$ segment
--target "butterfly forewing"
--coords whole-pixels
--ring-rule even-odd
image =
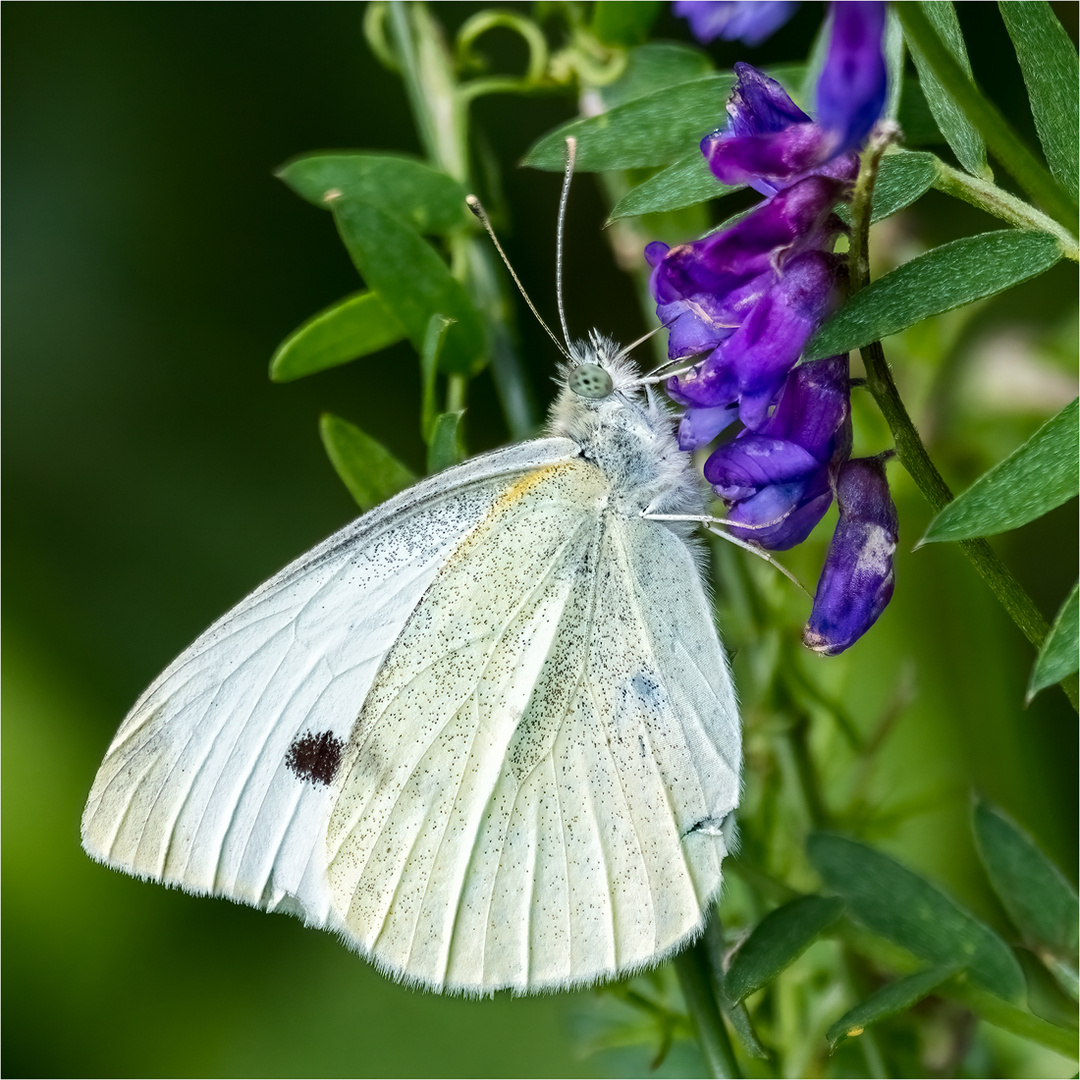
[[[439,571],[382,664],[351,738],[329,832],[331,895],[358,947],[394,973],[432,986],[484,991],[506,986],[525,989],[584,982],[640,966],[670,949],[700,926],[702,903],[718,889],[724,844],[718,825],[738,798],[738,731],[729,679],[700,586],[697,602],[681,603],[686,580],[698,582],[698,571],[684,541],[661,525],[612,513],[608,481],[597,467],[581,459],[538,470],[511,487]],[[637,594],[646,584],[650,595],[667,592],[659,606]]]
[[[577,452],[573,442],[548,438],[491,454],[458,467],[450,484],[440,476],[414,487],[338,533],[277,575],[211,627],[154,682],[124,721],[98,773],[83,818],[83,843],[90,854],[117,868],[197,892],[215,893],[258,906],[293,910],[315,925],[340,926],[326,886],[325,834],[334,795],[331,780],[382,659],[445,559],[521,473]]]

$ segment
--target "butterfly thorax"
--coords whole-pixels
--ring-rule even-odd
[[[610,484],[613,510],[630,515],[645,513],[701,513],[705,501],[689,455],[679,448],[673,429],[673,419],[665,404],[641,384],[641,379],[615,343],[593,332],[589,343],[574,343],[571,348],[572,363],[561,373],[562,390],[552,408],[549,420],[550,435],[568,437],[579,445],[582,457],[596,464]],[[569,376],[579,364],[596,364],[611,376],[612,390],[606,396],[595,398],[578,395],[566,384]]]

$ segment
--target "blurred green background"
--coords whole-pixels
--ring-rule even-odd
[[[270,385],[265,365],[279,339],[314,311],[356,288],[357,279],[328,216],[300,201],[272,177],[273,168],[300,151],[346,147],[418,150],[399,83],[369,56],[356,4],[5,4],[4,91],[6,310],[4,426],[6,600],[3,753],[3,1070],[6,1075],[589,1075],[614,1065],[580,1057],[574,1035],[591,995],[476,1002],[439,998],[394,986],[330,938],[292,921],[139,883],[92,864],[78,847],[79,816],[95,770],[115,729],[140,690],[208,623],[280,566],[356,514],[318,443],[317,415],[328,408],[359,424],[421,470],[416,362],[407,348],[287,386]],[[1031,652],[954,549],[909,552],[929,515],[896,469],[903,539],[896,600],[873,634],[825,675],[861,724],[872,725],[903,683],[907,704],[873,785],[877,805],[896,808],[896,823],[871,839],[949,887],[984,919],[1001,921],[966,834],[967,793],[975,788],[1005,807],[1076,880],[1076,718],[1056,689],[1020,708]],[[889,352],[948,480],[961,489],[1076,394],[1076,267],[1064,266],[978,310],[912,331]],[[553,311],[553,234],[558,178],[513,168],[530,141],[573,112],[570,100],[482,99],[476,113],[502,166],[509,206],[505,244],[544,313]],[[601,233],[601,196],[590,178],[574,187],[567,276],[569,319],[629,339],[643,327],[629,279],[618,272]],[[1050,617],[1076,575],[1076,502],[996,545]],[[991,4],[961,5],[977,74],[1023,130],[1030,132],[1019,74]],[[995,224],[962,205],[931,195],[879,242],[889,258]],[[714,49],[718,62],[800,57],[820,15],[811,5],[764,50]],[[470,452],[505,440],[489,380],[474,383],[466,429]],[[555,358],[540,334],[521,320],[535,396],[546,403]],[[441,4],[438,17],[457,23],[481,5]],[[659,31],[686,40],[685,27],[665,14]],[[509,39],[503,68],[522,59]]]

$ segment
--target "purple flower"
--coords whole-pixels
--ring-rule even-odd
[[[891,598],[894,584],[893,559],[898,537],[898,518],[889,493],[883,455],[875,458],[851,460],[842,465],[836,477],[835,490],[839,511],[839,521],[830,546],[815,598],[810,618],[803,632],[805,646],[825,655],[835,655],[847,649],[875,622]]]
[[[832,4],[832,28],[828,55],[818,85],[818,116],[816,124],[794,104],[779,84],[748,64],[734,65],[739,77],[728,104],[729,120],[727,129],[708,136],[701,143],[702,150],[716,178],[730,185],[747,184],[769,196],[813,171],[853,183],[858,169],[857,153],[880,114],[886,96],[886,70],[881,44],[885,15],[885,3],[851,0]]]
[[[832,500],[831,475],[848,457],[851,445],[848,357],[844,355],[801,365],[788,375],[774,411],[756,431],[748,428],[713,453],[704,466],[705,477],[729,506],[727,522],[746,526],[730,530],[737,538],[754,541],[771,550],[786,550],[804,540],[825,513]]]
[[[704,44],[718,38],[725,40],[738,40],[749,46],[756,46],[768,38],[791,17],[798,5],[794,0],[678,0],[673,6],[674,14],[688,19],[694,36]]]
[[[668,393],[691,411],[680,430],[680,446],[691,450],[711,440],[720,428],[690,415],[697,410],[727,409],[737,403],[739,420],[755,428],[766,418],[768,408],[805,344],[830,308],[839,262],[824,250],[843,226],[831,211],[842,186],[827,177],[810,176],[775,196],[728,230],[670,250],[660,243],[649,244],[645,255],[653,267],[651,286],[660,319],[669,327],[669,357],[677,360],[707,352],[708,356],[685,375],[668,380]]]

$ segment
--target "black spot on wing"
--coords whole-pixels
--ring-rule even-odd
[[[345,743],[330,731],[318,733],[308,732],[294,739],[287,752],[285,760],[286,765],[298,779],[317,785],[329,785],[333,780],[340,765]]]

